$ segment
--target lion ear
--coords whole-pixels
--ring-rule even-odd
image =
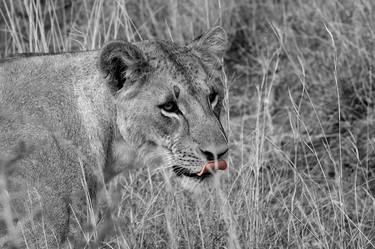
[[[228,38],[226,32],[221,26],[217,26],[212,28],[204,34],[197,38],[191,43],[187,46],[192,48],[195,53],[203,60],[211,64],[213,63],[215,64],[220,63],[224,55],[228,45]]]
[[[128,42],[122,41],[113,41],[106,44],[102,49],[99,58],[98,64],[100,71],[111,78],[110,84],[116,91],[121,89],[124,86],[125,82],[132,82],[136,80],[143,75],[146,70],[148,70],[148,64],[142,52],[139,48],[132,44]]]

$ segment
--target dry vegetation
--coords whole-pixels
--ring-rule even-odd
[[[165,178],[161,172],[150,168],[137,171],[116,180],[106,202],[111,204],[104,213],[107,218],[111,216],[116,228],[96,232],[97,241],[106,240],[101,245],[110,248],[375,248],[375,242],[375,178],[375,131],[374,80],[375,2],[371,0],[263,0],[191,0],[185,1],[169,0],[86,0],[82,1],[32,0],[3,0],[0,4],[1,15],[0,52],[2,56],[22,52],[42,52],[95,49],[111,39],[126,39],[132,41],[143,39],[171,39],[178,42],[189,41],[210,26],[222,25],[230,36],[230,46],[225,57],[228,93],[224,118],[230,140],[230,168],[219,184],[199,195],[192,195],[184,191],[171,179]]]

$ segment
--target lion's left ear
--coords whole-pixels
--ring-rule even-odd
[[[121,89],[124,85],[130,83],[139,78],[150,68],[144,56],[142,51],[137,47],[129,42],[121,41],[113,41],[106,44],[102,49],[99,57],[98,66],[101,72],[102,72],[107,76],[111,76],[110,86],[116,90],[116,91]]]
[[[193,50],[200,58],[209,63],[219,63],[223,57],[227,48],[228,44],[228,38],[226,33],[224,29],[219,26],[211,28],[211,29],[188,45],[188,47],[192,48]]]

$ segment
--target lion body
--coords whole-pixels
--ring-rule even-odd
[[[112,97],[96,67],[96,52],[73,53],[15,59],[0,65],[0,104],[1,108],[0,123],[0,151],[8,156],[15,155],[17,146],[20,141],[24,142],[26,146],[31,148],[30,153],[10,166],[15,173],[8,179],[8,192],[12,194],[22,193],[22,197],[15,200],[17,203],[14,215],[20,219],[25,217],[27,208],[31,206],[37,210],[40,204],[49,208],[44,214],[47,220],[53,220],[53,227],[64,239],[68,231],[67,223],[70,215],[69,204],[76,211],[85,205],[82,171],[85,174],[90,194],[95,195],[97,184],[97,178],[93,176],[98,169],[104,169],[111,140],[113,136],[111,131],[115,108]],[[40,203],[28,203],[36,201],[28,198],[29,193],[37,193],[40,197]],[[29,228],[37,232],[38,227]],[[49,241],[49,245],[57,243]]]

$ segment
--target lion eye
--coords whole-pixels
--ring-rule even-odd
[[[168,102],[159,106],[161,109],[167,112],[176,112],[178,111],[178,107],[176,103],[172,101]]]
[[[213,108],[217,105],[219,96],[218,95],[216,92],[214,92],[209,95],[209,100],[212,108]]]

